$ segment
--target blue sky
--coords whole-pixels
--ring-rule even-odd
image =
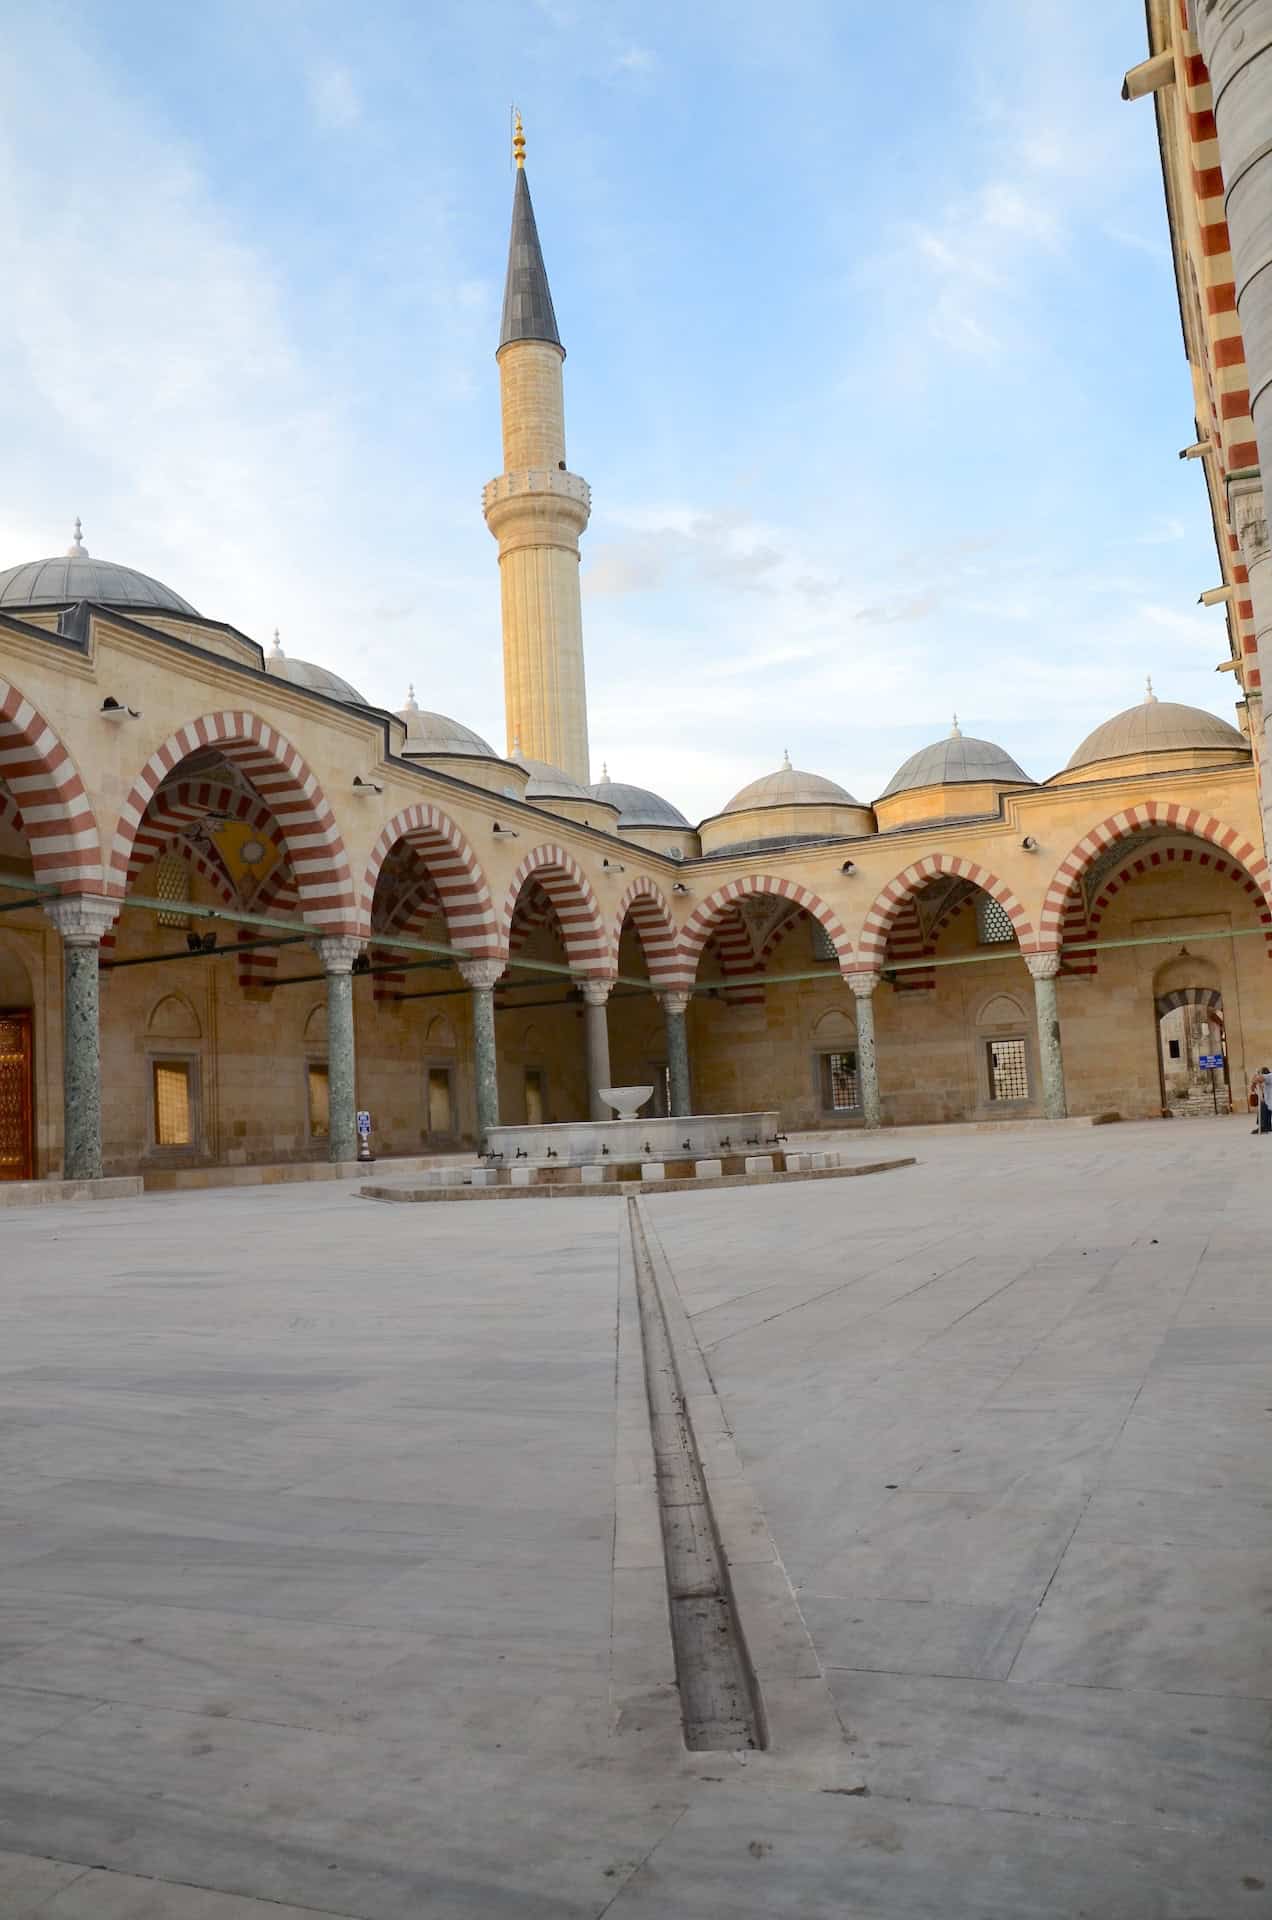
[[[500,466],[496,344],[510,204],[508,102],[523,107],[532,190],[563,337],[570,463],[594,488],[582,579],[594,770],[657,787],[698,818],[789,753],[867,799],[958,710],[963,731],[1000,740],[1036,778],[1055,772],[1090,726],[1138,699],[1149,671],[1160,694],[1233,715],[1222,614],[1194,604],[1218,574],[1200,472],[1175,454],[1193,435],[1150,104],[1119,101],[1121,73],[1145,52],[1142,0],[929,0],[893,10],[859,1],[447,0],[351,7],[322,0],[207,0],[200,6],[48,3],[10,11],[0,95],[0,238],[8,268],[0,341],[9,482],[0,492],[2,563],[62,549],[78,511],[91,551],[153,571],[210,614],[347,674],[376,704],[400,705],[407,688],[503,744],[497,566],[479,491]]]

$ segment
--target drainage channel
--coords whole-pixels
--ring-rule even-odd
[[[765,1746],[751,1671],[714,1526],[693,1433],[675,1363],[656,1275],[636,1202],[627,1199],[653,1442],[667,1589],[684,1739],[691,1752]]]

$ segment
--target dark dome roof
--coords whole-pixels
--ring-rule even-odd
[[[590,792],[595,798],[619,810],[618,828],[633,827],[687,828],[689,824],[683,814],[671,803],[652,791],[633,785],[612,781],[605,770],[602,780],[591,785]]]
[[[0,610],[17,611],[25,608],[88,600],[111,606],[152,612],[157,611],[198,617],[195,607],[160,581],[131,568],[91,557],[80,541],[80,523],[76,522],[76,539],[64,555],[23,563],[0,572]]]
[[[953,731],[947,738],[924,747],[909,758],[896,773],[880,797],[884,798],[906,791],[923,787],[967,783],[995,782],[1013,785],[1036,785],[1004,749],[994,743],[962,735],[955,720]]]

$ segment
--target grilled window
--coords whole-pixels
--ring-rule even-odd
[[[191,897],[190,870],[185,860],[178,854],[166,854],[156,864],[154,879],[155,898],[176,903],[188,903]],[[159,927],[184,929],[190,926],[190,916],[183,912],[158,911],[154,917]]]
[[[986,1042],[990,1099],[996,1101],[1023,1101],[1029,1098],[1026,1042],[1019,1038],[1011,1038]]]
[[[191,1062],[182,1060],[158,1060],[153,1063],[154,1143],[161,1147],[183,1147],[192,1145],[193,1071]]]
[[[816,919],[811,919],[812,958],[817,961],[837,961],[839,956],[834,943],[824,926]]]
[[[328,1138],[330,1119],[329,1082],[328,1067],[324,1064],[310,1064],[307,1071],[309,1133],[311,1138]]]
[[[840,1051],[822,1055],[823,1104],[826,1109],[835,1112],[851,1112],[860,1108],[860,1093],[856,1051]]]
[[[990,895],[981,893],[977,898],[976,913],[978,941],[982,944],[1000,944],[1014,941],[1016,937],[1012,921],[1004,907]]]

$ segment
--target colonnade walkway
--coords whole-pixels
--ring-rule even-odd
[[[654,1196],[640,1202],[645,1229],[684,1307],[818,1656],[802,1677],[825,1692],[840,1758],[830,1773],[797,1751],[688,1754],[615,1683],[661,1615],[632,1608],[627,1576],[651,1568],[650,1546],[620,1532],[633,1401],[616,1356],[625,1206],[376,1208],[343,1186],[211,1192],[12,1212],[0,1239],[0,1920],[286,1920],[291,1912],[383,1920],[630,1920],[797,1914],[817,1920],[1120,1920],[1258,1912],[1272,1887],[1266,1768],[1272,1727],[1272,1265],[1268,1257],[1271,1146],[1239,1120],[913,1136],[920,1165],[873,1179]]]

